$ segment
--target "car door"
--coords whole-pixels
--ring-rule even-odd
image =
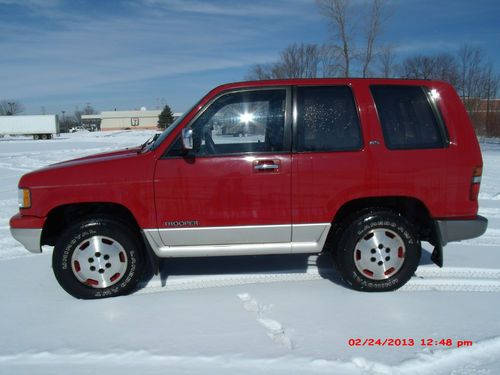
[[[193,130],[193,149],[187,153],[182,150],[181,139],[177,139],[157,163],[155,174],[155,200],[161,245],[160,254],[167,256],[189,256],[276,253],[289,252],[291,247],[291,160],[290,147],[291,99],[290,88],[242,89],[222,93],[213,100],[186,126]]]
[[[334,215],[342,203],[358,196],[359,191],[371,183],[369,178],[372,169],[363,146],[363,140],[357,108],[351,86],[338,84],[325,86],[302,86],[295,89],[294,151],[292,165],[293,174],[292,183],[292,192],[293,221],[294,228],[308,224],[310,229],[307,234],[311,241],[316,240],[320,252]],[[295,237],[296,232],[294,229],[294,242],[298,241]]]

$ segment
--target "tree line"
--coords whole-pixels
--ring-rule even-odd
[[[19,101],[13,100],[0,100],[0,116],[10,116],[19,114],[23,112],[24,111],[24,107]]]
[[[382,45],[379,41],[385,26],[390,18],[390,11],[387,0],[365,0],[361,11],[349,0],[315,0],[322,15],[327,19],[331,35],[331,42],[321,44],[311,43],[295,43],[288,46],[281,52],[276,62],[269,64],[257,64],[252,66],[247,76],[248,80],[328,77],[372,77],[443,80],[452,84],[460,95],[479,135],[500,136],[500,100],[496,100],[500,85],[500,75],[494,70],[493,63],[488,60],[483,50],[464,44],[455,52],[441,52],[433,54],[418,54],[405,58],[398,64],[394,46]]]

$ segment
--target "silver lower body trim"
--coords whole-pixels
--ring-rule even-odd
[[[33,253],[42,253],[41,244],[40,246],[41,241],[42,229],[20,228],[10,228],[11,233],[14,238],[19,242],[29,251]]]
[[[291,225],[286,225],[248,226],[215,227],[190,227],[162,229],[158,230],[162,241],[165,246],[199,246],[203,245],[236,244],[250,244],[258,242],[261,243],[281,243],[290,242],[292,234]]]
[[[254,255],[302,253],[316,253],[322,251],[330,228],[330,223],[320,223],[316,224],[279,225],[257,226],[213,227],[196,228],[162,229],[145,229],[144,234],[153,250],[158,257],[196,257],[219,256]]]

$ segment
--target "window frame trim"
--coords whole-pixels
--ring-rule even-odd
[[[423,85],[399,84],[370,84],[369,89],[370,95],[372,99],[378,122],[382,136],[385,148],[390,151],[424,150],[432,150],[445,149],[449,147],[450,143],[448,131],[436,101],[432,100],[430,92],[431,88],[427,86]],[[428,104],[437,126],[438,133],[441,139],[442,146],[435,146],[431,147],[427,146],[424,147],[420,146],[392,147],[388,144],[385,129],[381,120],[378,106],[372,89],[375,87],[390,87],[407,88],[411,87],[420,89],[424,96]]]
[[[193,151],[188,152],[184,155],[168,155],[180,138],[180,134],[175,138],[167,148],[160,159],[193,158],[233,157],[237,156],[258,155],[287,154],[291,153],[291,141],[292,103],[292,86],[282,85],[278,85],[276,86],[254,87],[246,87],[230,89],[219,93],[205,104],[198,112],[183,128],[189,128],[207,111],[209,107],[222,97],[228,95],[238,93],[262,91],[266,91],[281,90],[285,91],[285,103],[283,145],[283,151],[254,151],[234,153],[225,153],[205,155],[196,155]]]
[[[310,85],[297,85],[293,87],[293,121],[292,126],[293,130],[292,135],[292,153],[296,154],[319,153],[334,153],[357,152],[364,150],[365,146],[364,140],[363,125],[361,120],[360,109],[355,93],[351,84],[347,84],[332,84]],[[324,150],[298,150],[298,113],[299,115],[298,106],[298,91],[302,88],[331,88],[333,87],[344,87],[349,89],[353,101],[358,122],[358,128],[361,142],[359,147],[354,149]]]

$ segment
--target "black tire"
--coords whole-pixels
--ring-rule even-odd
[[[420,261],[421,245],[414,228],[403,216],[394,212],[385,210],[363,211],[345,224],[334,255],[334,263],[342,279],[354,289],[367,292],[388,291],[396,290],[405,284],[413,275]]]
[[[66,229],[57,241],[53,252],[52,261],[53,271],[58,282],[65,291],[76,298],[85,299],[98,299],[123,295],[131,292],[138,282],[143,270],[143,250],[144,246],[137,235],[126,224],[105,218],[83,220],[82,221]],[[85,275],[95,275],[90,277],[84,282]],[[103,250],[102,255],[99,250],[102,245]],[[84,255],[84,251],[91,255]],[[107,254],[108,250],[111,255]],[[81,258],[85,257],[85,261]]]

